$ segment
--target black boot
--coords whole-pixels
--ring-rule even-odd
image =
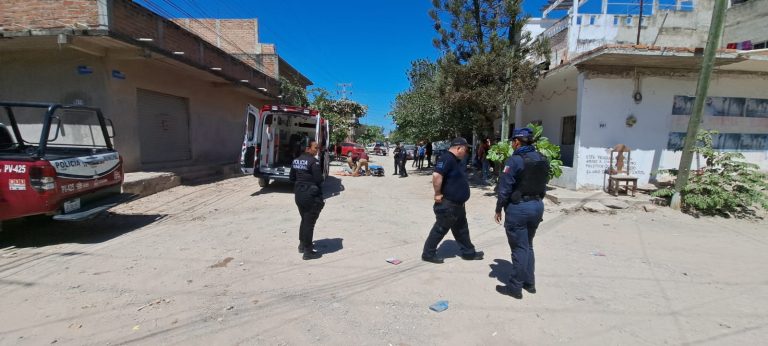
[[[304,253],[305,249],[303,245],[301,244],[299,244],[298,247],[298,252],[300,253]]]
[[[323,256],[320,253],[313,249],[306,249],[306,247],[303,253],[303,260],[319,259]]]

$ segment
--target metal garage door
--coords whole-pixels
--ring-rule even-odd
[[[143,164],[157,163],[188,160],[192,157],[189,138],[189,125],[188,102],[186,98],[178,97],[146,90],[138,89],[138,110],[139,132],[141,152],[141,160]]]

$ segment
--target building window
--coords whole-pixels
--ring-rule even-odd
[[[576,115],[563,117],[562,122],[561,145],[575,145],[576,123]]]

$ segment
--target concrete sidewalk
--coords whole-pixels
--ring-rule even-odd
[[[144,197],[182,185],[195,185],[228,178],[241,174],[237,163],[226,163],[228,164],[188,166],[168,169],[167,171],[151,172],[136,172],[126,173],[123,185],[123,192],[135,194],[140,197]]]

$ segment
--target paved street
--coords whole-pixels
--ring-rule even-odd
[[[489,190],[474,187],[467,207],[473,242],[487,254],[483,261],[465,261],[456,256],[458,248],[449,235],[438,253],[449,257],[441,266],[420,261],[421,246],[432,223],[430,174],[413,172],[404,180],[392,175],[391,156],[379,159],[387,169],[386,177],[330,177],[325,191],[338,193],[329,198],[316,227],[315,238],[323,258],[305,262],[297,252],[299,217],[290,187],[281,184],[261,190],[253,177],[245,176],[199,186],[182,186],[118,207],[112,213],[84,223],[61,224],[38,219],[5,224],[0,243],[0,345],[78,344],[159,344],[372,345],[649,344],[761,344],[768,334],[768,280],[764,274],[768,257],[768,236],[764,222],[705,218],[697,219],[662,208],[649,214],[636,206],[612,215],[561,211],[574,205],[549,205],[535,242],[538,293],[517,300],[495,293],[495,286],[505,280],[510,267],[509,250],[503,229],[492,221],[494,200]],[[449,309],[438,314],[427,307],[439,300],[449,300]],[[393,256],[404,262],[395,266],[384,261]]]

